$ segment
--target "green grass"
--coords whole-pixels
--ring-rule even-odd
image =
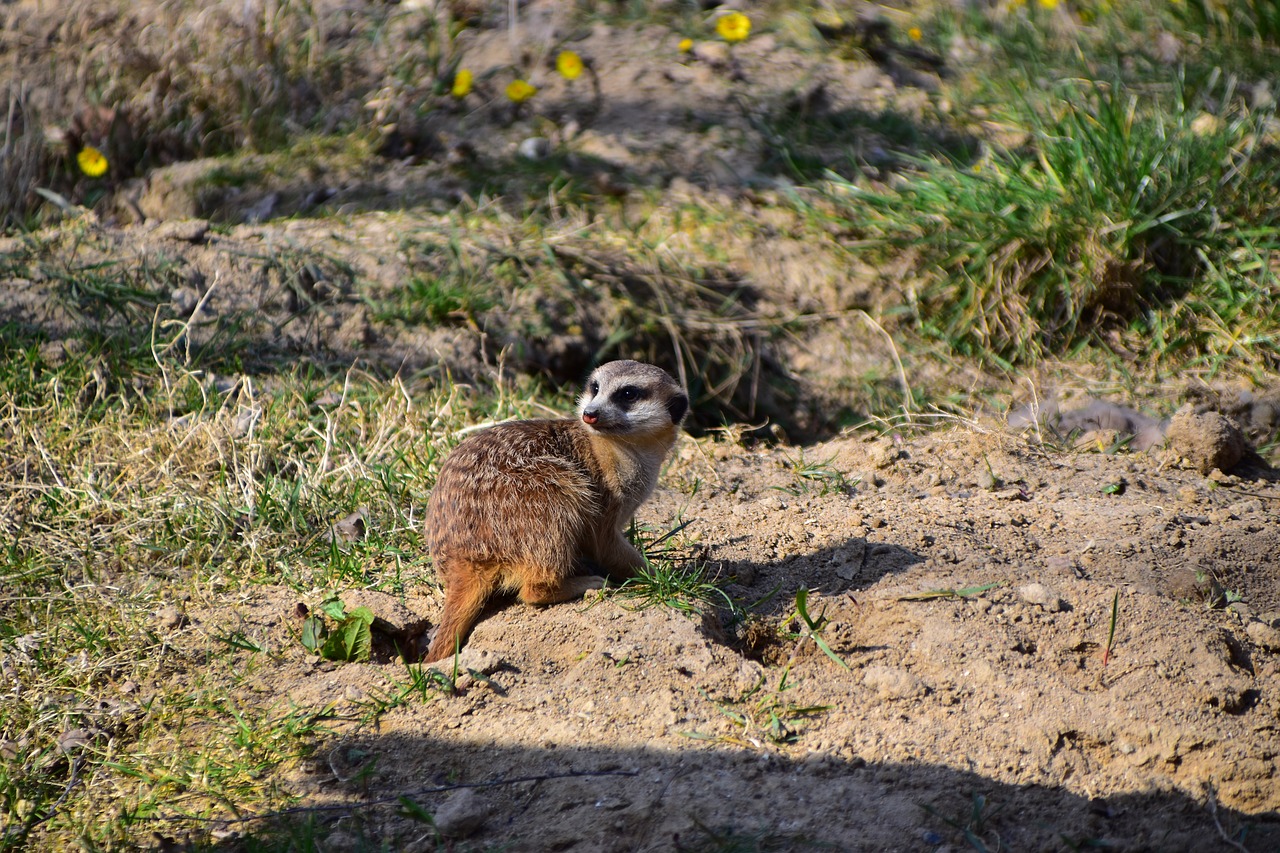
[[[485,414],[528,414],[524,399],[424,388],[410,397],[398,383],[357,376],[317,376],[307,369],[274,377],[273,390],[213,392],[199,373],[180,360],[155,360],[152,352],[119,355],[105,372],[104,354],[89,346],[53,365],[41,356],[41,340],[10,327],[0,342],[0,430],[6,437],[6,486],[0,509],[0,659],[24,689],[0,708],[0,850],[82,842],[99,848],[127,844],[156,827],[150,820],[280,808],[294,798],[277,780],[279,771],[305,759],[328,731],[327,710],[292,709],[283,698],[258,696],[257,678],[306,652],[288,627],[249,633],[203,609],[237,590],[286,587],[307,598],[316,590],[379,587],[394,592],[431,581],[416,522],[440,456],[461,423]],[[366,506],[369,526],[363,539],[337,547],[323,539],[329,523]],[[156,613],[172,605],[202,613],[201,631],[158,622]],[[435,411],[452,395],[455,415],[429,424],[405,409],[410,398]],[[396,702],[423,700],[429,682],[386,689]],[[250,429],[237,422],[251,408],[256,414]],[[105,294],[128,304],[130,293]]]
[[[879,188],[834,179],[829,191],[856,240],[851,250],[877,259],[910,251],[914,273],[907,310],[923,335],[946,341],[955,351],[1009,366],[1101,341],[1106,332],[1115,331],[1154,343],[1154,358],[1210,361],[1225,354],[1259,363],[1275,362],[1269,338],[1280,319],[1280,291],[1269,268],[1269,254],[1280,242],[1274,187],[1280,163],[1277,153],[1258,143],[1262,118],[1228,107],[1208,113],[1207,92],[1197,97],[1182,89],[1163,97],[1147,97],[1119,82],[1062,85],[1055,108],[1045,111],[1024,103],[1016,119],[1029,125],[1028,143],[1016,149],[994,149],[974,163],[927,157],[900,180]],[[1231,105],[1230,90],[1217,93]]]
[[[1269,0],[1187,0],[1170,5],[1169,12],[1182,27],[1202,40],[1202,48],[1215,62],[1231,64],[1254,71],[1264,76],[1268,75],[1280,56],[1280,7]]]
[[[973,793],[967,810],[961,812],[954,817],[950,817],[933,805],[922,805],[923,809],[932,817],[939,819],[952,828],[957,836],[967,845],[980,853],[1001,849],[1001,840],[997,832],[991,825],[992,819],[1002,810],[1004,806],[991,806],[985,794]]]
[[[787,746],[796,744],[802,735],[805,723],[831,709],[829,705],[807,705],[790,701],[787,693],[794,685],[788,681],[790,672],[789,667],[783,670],[775,687],[770,690],[766,684],[767,674],[762,674],[758,683],[735,698],[719,700],[706,696],[733,725],[735,731],[729,735],[710,735],[699,732],[688,733],[691,738],[712,740],[758,749],[766,745]]]
[[[720,587],[717,577],[704,562],[681,558],[680,551],[689,548],[678,536],[689,523],[685,522],[648,542],[639,541],[639,532],[633,528],[632,539],[646,557],[646,565],[613,592],[611,596],[622,601],[624,607],[640,610],[661,606],[692,615],[707,613],[725,607],[732,613],[737,613],[734,603]]]
[[[784,451],[785,467],[789,468],[794,478],[794,485],[774,487],[794,496],[813,494],[822,497],[831,494],[849,494],[857,484],[857,479],[851,482],[847,476],[832,465],[835,455],[825,460],[814,461],[806,458],[804,448],[797,448],[793,453]]]

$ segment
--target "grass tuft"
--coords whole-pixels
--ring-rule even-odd
[[[1035,361],[1119,330],[1156,339],[1156,357],[1207,358],[1224,351],[1268,364],[1276,359],[1264,333],[1242,339],[1214,317],[1235,319],[1244,309],[1262,330],[1280,321],[1280,294],[1266,260],[1280,243],[1280,217],[1275,204],[1280,152],[1262,143],[1264,118],[1225,105],[1212,112],[1209,90],[1196,95],[1181,88],[1163,103],[1118,81],[1061,87],[1052,110],[1023,105],[1013,119],[1029,123],[1032,135],[1022,147],[997,149],[973,163],[937,157],[915,160],[916,169],[895,183],[873,189],[833,177],[828,192],[845,210],[848,226],[857,238],[852,251],[878,258],[907,252],[913,263],[909,307],[922,331],[961,352],[1006,365]],[[1218,103],[1232,104],[1230,84],[1213,93]]]

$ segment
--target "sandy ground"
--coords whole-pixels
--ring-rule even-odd
[[[338,738],[287,784],[309,803],[350,803],[419,792],[446,832],[519,850],[661,850],[728,840],[774,849],[926,850],[969,843],[995,850],[1065,849],[1100,843],[1122,850],[1227,850],[1223,837],[1247,827],[1247,849],[1266,850],[1280,842],[1278,762],[1280,755],[1280,592],[1272,556],[1280,545],[1274,479],[1228,476],[1216,480],[1162,466],[1157,456],[1041,452],[1008,435],[963,426],[913,437],[839,439],[805,450],[858,483],[848,490],[798,495],[786,451],[717,446],[712,457],[690,441],[641,519],[660,528],[687,519],[685,552],[707,559],[735,599],[764,602],[749,626],[725,625],[724,614],[694,618],[660,607],[638,611],[616,598],[539,609],[499,602],[464,650],[459,694],[386,712],[375,727]],[[399,661],[333,666],[308,657],[297,652],[260,674],[258,689],[307,709],[334,703],[353,714],[405,676]],[[285,638],[299,598],[283,590],[263,590],[237,609],[238,626]],[[826,615],[823,637],[847,669],[795,635],[794,592],[813,589],[808,610]],[[385,807],[358,830],[430,850],[429,833]],[[427,594],[402,603],[367,592],[356,600],[401,623],[438,614],[438,598]],[[228,625],[224,603],[192,616],[198,634]],[[1213,601],[1205,576],[1240,595],[1244,602]],[[1110,659],[1103,661],[1115,595],[1119,611]],[[942,589],[966,594],[909,600]],[[680,490],[701,477],[695,497]]]

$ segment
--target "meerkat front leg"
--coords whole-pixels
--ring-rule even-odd
[[[647,562],[643,554],[630,543],[625,535],[616,531],[612,536],[605,538],[603,542],[598,543],[596,560],[610,578],[621,581],[635,576],[646,566]]]

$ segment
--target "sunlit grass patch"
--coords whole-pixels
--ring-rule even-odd
[[[1239,335],[1233,343],[1205,333],[1199,318],[1179,311],[1187,300],[1207,300],[1216,315],[1238,313],[1240,291],[1223,283],[1243,276],[1253,281],[1252,315],[1267,323],[1280,316],[1273,278],[1264,259],[1278,240],[1275,181],[1280,162],[1257,117],[1226,108],[1210,113],[1207,102],[1188,94],[1154,103],[1119,83],[1064,87],[1054,112],[1027,111],[1032,136],[1022,149],[993,149],[988,156],[972,162],[923,157],[913,172],[877,188],[833,178],[829,194],[844,206],[855,253],[910,253],[916,275],[906,302],[922,332],[947,341],[958,351],[1008,364],[1035,360],[1050,352],[1068,351],[1109,328],[1132,329],[1140,334],[1171,318],[1179,319],[1177,333],[1161,341],[1155,356],[1200,357],[1226,346],[1240,355]],[[1244,355],[1265,361],[1270,351],[1254,345]]]
[[[324,375],[302,368],[267,381],[244,376],[219,386],[177,354],[159,358],[149,349],[105,369],[103,352],[91,344],[61,349],[52,361],[43,338],[10,326],[0,346],[0,431],[7,445],[0,486],[0,654],[6,692],[0,711],[0,849],[69,842],[78,837],[93,845],[131,844],[164,820],[226,813],[225,809],[264,810],[288,804],[295,795],[280,782],[279,769],[304,758],[322,734],[324,712],[247,699],[239,687],[282,654],[303,654],[279,637],[248,636],[220,627],[205,636],[188,625],[185,610],[198,603],[227,603],[253,584],[309,591],[375,587],[399,593],[433,578],[420,541],[420,518],[438,459],[461,425],[491,414],[530,414],[527,397],[445,385],[415,389],[357,373]],[[326,535],[333,523],[359,506],[369,517],[364,534],[350,543]]]

